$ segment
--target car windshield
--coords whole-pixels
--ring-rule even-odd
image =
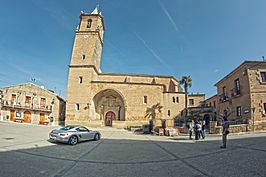
[[[66,126],[62,128],[59,129],[62,130],[69,130],[74,128],[76,126]]]

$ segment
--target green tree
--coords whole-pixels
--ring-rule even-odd
[[[189,89],[192,85],[192,78],[191,80],[190,76],[183,76],[181,80],[178,82],[182,85],[183,85],[185,92],[185,115],[187,118],[188,112],[188,87]]]

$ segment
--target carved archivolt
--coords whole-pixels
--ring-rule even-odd
[[[121,95],[114,90],[110,89],[109,89],[102,91],[95,95],[94,99],[93,99],[95,106],[95,110],[98,115],[100,115],[100,119],[103,120],[105,117],[107,112],[111,111],[115,113],[115,120],[125,120],[125,110],[124,101]]]

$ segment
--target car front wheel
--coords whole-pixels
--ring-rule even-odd
[[[75,136],[71,136],[69,139],[69,144],[72,145],[76,145],[78,142],[78,138]]]
[[[98,134],[97,133],[94,137],[94,139],[95,141],[100,140],[100,135]]]

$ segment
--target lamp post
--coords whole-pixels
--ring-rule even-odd
[[[255,107],[252,108],[253,116],[252,114],[253,118],[253,125],[252,129],[253,127],[253,133],[255,130],[255,126],[254,128],[255,124],[255,117],[254,113],[255,111]]]

